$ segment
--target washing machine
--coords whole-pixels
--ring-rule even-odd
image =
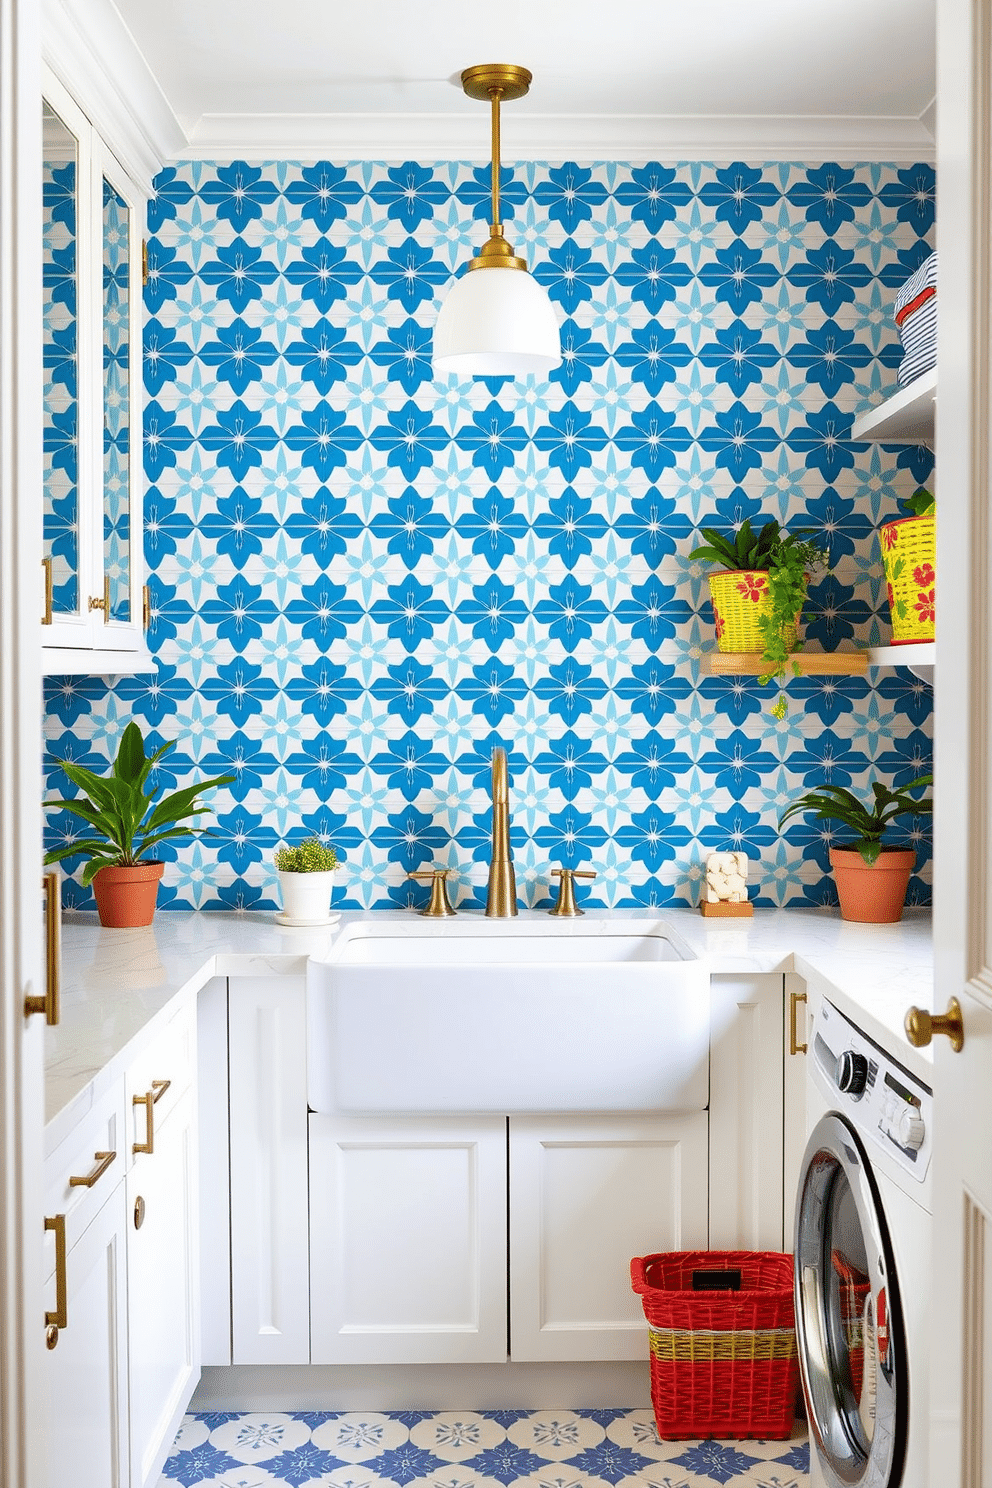
[[[932,1221],[931,1183],[932,1091],[898,1062],[897,1049],[883,1049],[826,1000],[815,1016],[809,1044],[808,1140],[799,1178],[794,1235],[796,1328],[800,1365],[809,1422],[811,1483],[829,1488],[928,1488],[928,1348]]]

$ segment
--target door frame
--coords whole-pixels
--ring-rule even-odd
[[[44,1480],[40,1398],[43,1326],[41,1260],[42,1248],[43,1018],[24,1016],[24,998],[44,991],[41,924],[41,563],[41,187],[40,6],[33,0],[0,0],[0,1480],[9,1488],[27,1488]]]

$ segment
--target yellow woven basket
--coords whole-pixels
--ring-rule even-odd
[[[935,517],[930,516],[904,518],[887,524],[880,529],[880,541],[887,588],[894,645],[935,640]]]
[[[761,615],[768,616],[771,611],[767,572],[721,570],[709,575],[708,579],[719,650],[726,653],[763,652],[767,643],[759,623]],[[785,642],[790,651],[795,645],[800,617],[797,613],[795,625],[785,627]]]

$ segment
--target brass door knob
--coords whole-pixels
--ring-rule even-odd
[[[964,1030],[962,1012],[958,999],[951,997],[946,1014],[935,1015],[924,1009],[912,1007],[907,1012],[904,1025],[907,1038],[914,1047],[920,1048],[929,1045],[934,1035],[943,1035],[948,1037],[954,1052],[960,1052],[964,1042]]]

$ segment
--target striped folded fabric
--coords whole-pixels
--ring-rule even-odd
[[[895,305],[895,317],[904,347],[904,356],[897,369],[897,377],[901,386],[905,386],[936,365],[937,313],[937,278],[938,256],[934,251],[898,292]]]

